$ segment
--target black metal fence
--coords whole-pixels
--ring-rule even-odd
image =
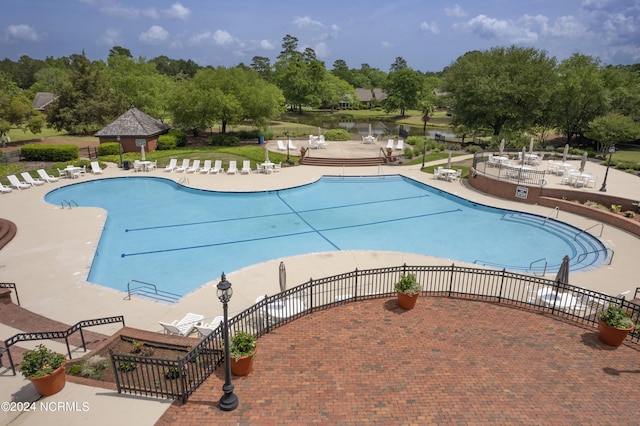
[[[84,351],[86,352],[86,346],[84,337],[83,328],[121,322],[124,328],[124,316],[114,316],[105,318],[86,320],[81,321],[62,331],[30,332],[17,334],[3,341],[13,374],[16,375],[15,366],[10,351],[10,347],[19,342],[30,341],[62,339],[65,341],[69,358],[72,359],[71,351],[68,339],[69,336],[79,331]]]
[[[2,282],[4,283],[0,283],[0,288],[7,288],[13,290],[14,293],[16,298],[16,302],[18,306],[20,306],[20,302],[19,297],[17,290],[16,284],[14,283],[6,283]]]
[[[541,186],[545,186],[547,182],[545,178],[546,174],[546,170],[540,170],[529,165],[525,164],[518,164],[501,162],[493,159],[493,151],[479,152],[474,155],[474,162],[473,166],[476,171],[493,177],[499,180],[506,180],[520,184],[524,184]]]
[[[231,336],[238,331],[245,331],[259,337],[282,325],[314,312],[347,303],[376,298],[386,298],[395,295],[394,286],[402,274],[415,274],[418,282],[422,284],[424,296],[457,298],[484,301],[525,308],[550,314],[582,324],[592,325],[597,323],[598,314],[606,309],[611,304],[620,305],[631,311],[634,322],[640,320],[640,305],[627,301],[622,297],[612,296],[543,278],[504,271],[454,266],[403,266],[354,271],[307,282],[272,296],[266,296],[247,309],[229,320],[229,332]],[[141,395],[181,399],[185,403],[188,397],[207,379],[224,360],[222,342],[222,325],[203,339],[184,356],[175,360],[160,359],[128,354],[111,354],[112,365],[119,391]],[[273,307],[294,300],[299,303],[285,315],[276,315]],[[630,334],[626,339],[637,344],[640,340],[637,334]]]

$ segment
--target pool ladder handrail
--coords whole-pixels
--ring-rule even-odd
[[[546,271],[548,263],[546,258],[540,258],[542,259],[535,260],[531,262],[529,266],[529,270],[532,270],[532,266],[536,263],[540,262],[544,262],[544,266],[542,274],[539,276],[544,276],[546,273]],[[537,275],[535,271],[534,270],[533,273],[536,277]]]
[[[78,203],[73,200],[61,200],[61,208],[63,209],[65,208],[65,204],[68,205],[69,209],[73,208],[72,207],[72,204],[78,207]]]
[[[559,206],[556,206],[550,214],[545,217],[543,224],[546,224],[547,220],[552,216],[554,212],[556,213],[555,218],[557,219],[559,214],[559,210],[560,210]]]
[[[574,235],[574,241],[578,239],[577,238],[580,234],[584,233],[597,226],[599,226],[601,227],[600,232],[598,236],[601,237],[603,232],[604,227],[604,223],[600,222],[599,222],[595,224],[578,232]]]
[[[131,300],[132,291],[133,289],[134,295],[136,290],[150,288],[153,292],[146,290],[140,293],[144,296],[154,298],[158,300],[170,302],[177,302],[181,297],[180,295],[162,290],[158,290],[157,286],[154,284],[141,281],[137,280],[130,280],[127,285],[128,294],[125,300]],[[142,286],[135,288],[131,288],[132,283],[140,284]]]
[[[180,184],[189,184],[189,179],[185,176],[184,176],[180,178],[178,182]]]
[[[592,251],[585,253],[581,253],[577,258],[577,262],[580,263],[587,255],[599,253],[603,251],[605,251],[606,255],[607,258],[610,250],[611,254],[611,257],[610,255],[608,265],[611,265],[615,253],[613,249],[608,247],[603,248],[605,249],[601,249]]]

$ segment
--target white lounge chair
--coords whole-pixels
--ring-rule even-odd
[[[205,316],[199,314],[189,313],[180,320],[175,320],[170,323],[159,321],[159,324],[163,327],[165,334],[174,334],[183,336],[187,336],[191,334],[194,330],[196,325],[201,323]]]
[[[194,173],[199,170],[200,166],[200,160],[194,160],[193,164],[185,171],[188,173]]]
[[[398,150],[403,150],[404,148],[404,140],[402,139],[398,139],[397,145],[395,149]]]
[[[286,146],[285,146],[283,141],[281,140],[277,140],[277,144],[278,150],[282,151],[286,151]]]
[[[4,185],[2,184],[0,184],[0,193],[8,193],[12,191],[12,188]]]
[[[237,161],[235,160],[230,160],[228,169],[227,170],[227,174],[236,174],[238,170],[237,169]]]
[[[176,158],[172,158],[170,161],[170,163],[166,166],[164,170],[168,172],[174,171],[177,166],[177,160]]]
[[[51,183],[59,180],[59,178],[50,175],[43,169],[38,169],[37,172],[41,179],[47,182]]]
[[[205,160],[204,163],[203,168],[202,166],[199,170],[200,173],[209,173],[211,169],[211,160]]]
[[[294,150],[297,149],[295,145],[294,146],[291,140],[288,140],[288,147],[290,150]]]
[[[69,176],[66,170],[60,169],[58,167],[59,178],[68,178]]]
[[[190,161],[190,159],[183,159],[182,165],[176,168],[175,171],[178,172],[186,172],[189,167]]]
[[[242,168],[240,171],[241,174],[250,174],[252,170],[251,168],[250,161],[251,160],[245,160],[244,159]]]
[[[217,316],[213,318],[212,323],[204,323],[200,325],[196,325],[195,327],[198,333],[198,337],[203,338],[207,336],[213,332],[222,322],[224,318],[223,316]]]
[[[93,161],[92,163],[91,161],[91,172],[94,174],[101,174],[103,173],[103,169],[100,167],[98,162],[97,161]]]
[[[21,181],[14,175],[8,175],[7,177],[9,181],[11,186],[17,189],[26,189],[31,187],[32,186],[28,184]]]
[[[394,141],[393,139],[389,139],[386,147],[388,149],[393,149],[394,145]]]
[[[281,165],[282,163],[281,162],[279,163],[274,164],[273,169],[274,172],[277,172],[281,170]]]
[[[32,186],[37,186],[42,185],[45,183],[44,181],[39,179],[35,179],[27,172],[22,172],[21,175],[26,183],[30,184]]]
[[[215,160],[214,166],[210,171],[210,173],[217,174],[220,172],[224,172],[224,170],[222,167],[222,160]]]

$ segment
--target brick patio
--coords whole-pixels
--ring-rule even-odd
[[[314,313],[277,329],[258,340],[258,355],[251,376],[233,379],[240,407],[232,412],[221,412],[216,406],[224,379],[224,370],[220,369],[194,393],[186,404],[174,403],[158,421],[158,425],[346,424],[605,424],[637,424],[637,402],[640,397],[640,348],[633,344],[615,349],[600,343],[595,328],[585,327],[526,310],[467,300],[423,296],[413,311],[400,311],[394,298],[372,300],[349,304]]]

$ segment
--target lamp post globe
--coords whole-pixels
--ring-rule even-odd
[[[238,407],[239,403],[237,396],[233,393],[234,389],[231,379],[230,355],[229,340],[228,317],[228,304],[233,294],[231,283],[227,281],[223,271],[220,282],[217,285],[216,294],[223,306],[223,332],[225,364],[225,382],[222,387],[223,393],[218,405],[221,411],[233,411]]]

